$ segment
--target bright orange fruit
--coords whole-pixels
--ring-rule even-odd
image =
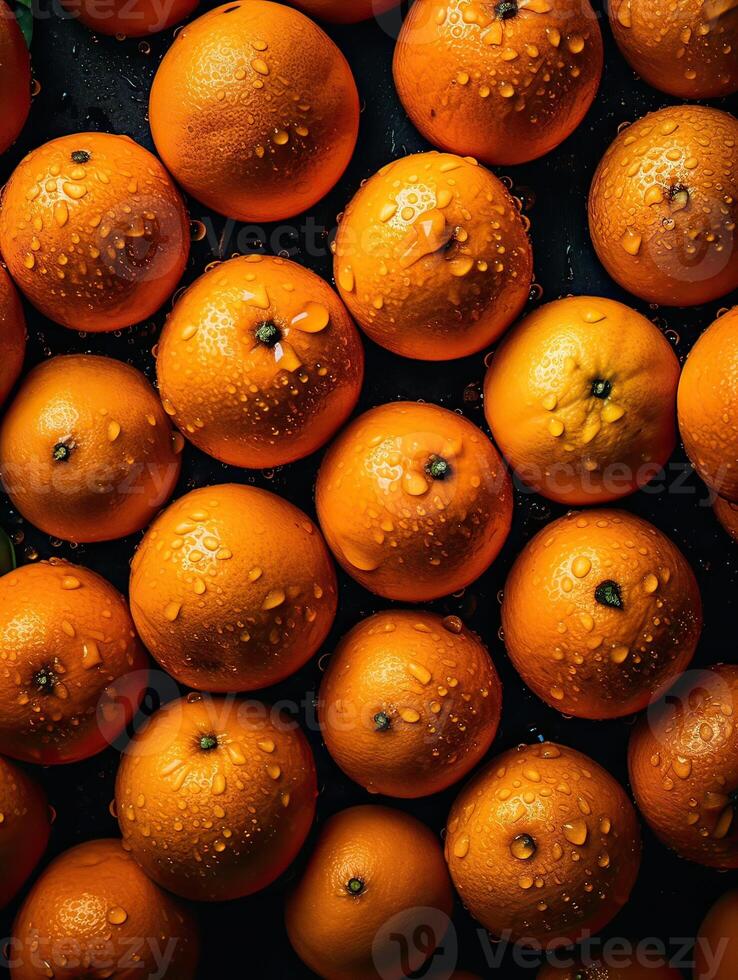
[[[197,7],[199,0],[168,0],[163,4],[158,0],[111,0],[107,3],[102,3],[98,0],[62,0],[64,6],[69,12],[74,13],[85,26],[98,33],[123,37],[142,37],[162,31],[188,17]]]
[[[2,346],[3,356],[0,365],[0,404],[4,402],[18,378],[22,369],[26,347],[26,324],[22,306],[16,290],[6,271],[0,265],[0,342]]]
[[[15,16],[5,0],[0,0],[0,92],[2,92],[2,112],[0,116],[0,154],[4,153],[16,139],[24,125],[31,107],[31,66],[28,48]]]
[[[5,908],[28,879],[45,851],[50,836],[51,816],[44,792],[22,769],[0,757],[0,858],[2,873],[0,880],[0,909]]]

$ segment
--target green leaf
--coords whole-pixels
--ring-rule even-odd
[[[16,568],[16,561],[15,550],[12,541],[4,531],[0,528],[0,575],[4,575]]]
[[[15,14],[27,45],[30,49],[33,35],[33,7],[32,9],[33,0],[15,0]]]

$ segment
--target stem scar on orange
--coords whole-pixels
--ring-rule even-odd
[[[98,0],[62,0],[65,10],[74,15],[91,30],[99,33],[121,37],[144,37],[164,30],[188,17],[197,7],[199,0],[168,0],[163,4],[157,0],[110,0],[102,3]]]
[[[44,792],[22,769],[0,757],[0,858],[2,873],[0,880],[0,909],[5,908],[25,883],[44,853],[50,836],[51,816]]]
[[[4,0],[0,0],[0,91],[2,95],[2,113],[0,113],[0,154],[4,153],[12,144],[21,132],[29,113],[31,105],[31,64],[28,48],[18,23],[12,10]]]
[[[0,266],[0,340],[3,356],[0,365],[0,405],[4,402],[15,384],[21,372],[25,355],[27,335],[25,319],[22,306],[17,292],[5,269]]]

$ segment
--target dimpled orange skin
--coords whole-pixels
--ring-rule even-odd
[[[542,529],[523,549],[506,580],[502,610],[502,623],[507,651],[525,682],[550,705],[566,715],[594,719],[623,717],[641,710],[688,666],[693,656],[702,627],[702,602],[694,573],[679,549],[653,525],[624,511],[597,509],[570,513]]]
[[[330,660],[320,690],[319,710],[323,736],[329,753],[346,774],[369,791],[397,797],[413,798],[439,792],[466,775],[487,752],[500,723],[502,690],[499,678],[485,646],[457,617],[442,617],[429,612],[396,610],[377,613],[360,622],[343,639]]]
[[[602,929],[626,902],[637,877],[640,863],[640,832],[635,812],[622,787],[592,759],[566,746],[544,743],[512,749],[493,760],[464,788],[452,806],[446,828],[446,856],[454,884],[467,910],[495,936],[510,935],[512,941],[536,939],[550,948],[568,944]]]
[[[376,17],[397,6],[401,0],[352,0],[348,3],[344,0],[292,0],[293,4],[309,16],[317,19],[335,23],[354,23]]]
[[[317,652],[332,626],[337,604],[336,576],[328,551],[317,528],[300,509],[276,495],[254,487],[229,484],[196,489],[171,504],[149,528],[133,558],[130,585],[131,610],[143,641],[156,660],[183,685],[214,691],[250,691],[277,683],[299,669]]]
[[[19,568],[0,578],[0,752],[22,761],[45,765],[71,763],[93,756],[115,741],[131,720],[139,706],[148,682],[148,659],[135,631],[125,599],[110,583],[89,569],[54,559]]]
[[[520,322],[492,358],[484,383],[484,409],[492,434],[506,458],[524,482],[548,498],[568,505],[605,503],[630,494],[654,478],[671,455],[676,442],[675,401],[680,365],[669,343],[650,321],[625,305],[599,297],[571,297],[543,305]]]
[[[0,812],[3,818],[0,822],[0,865],[4,871],[0,883],[0,909],[5,908],[28,879],[45,851],[50,836],[51,816],[44,792],[24,771],[0,756]]]
[[[93,355],[65,355],[41,363],[26,378],[6,412],[0,430],[0,471],[6,491],[22,515],[30,522],[55,537],[78,542],[92,542],[120,538],[143,528],[171,495],[180,473],[182,438],[173,431],[157,395],[141,372],[115,359]]]
[[[63,0],[64,7],[79,18],[89,29],[102,34],[130,37],[143,37],[162,31],[185,19],[194,11],[198,4],[198,0],[169,0],[163,5],[155,0],[110,0],[106,3],[102,3],[98,0]]]
[[[729,501],[738,502],[738,352],[738,306],[717,319],[699,336],[684,365],[679,384],[677,403],[679,427],[686,452],[700,477],[719,495]]]
[[[395,402],[372,409],[345,428],[325,454],[316,481],[316,505],[321,527],[331,549],[344,570],[372,593],[393,599],[418,603],[448,595],[473,583],[489,566],[501,550],[511,526],[513,502],[511,480],[492,443],[478,428],[454,412],[427,403]]]
[[[352,73],[342,53],[318,26],[295,9],[265,0],[227,4],[208,12],[181,30],[157,70],[150,96],[151,130],[158,152],[177,181],[197,200],[228,217],[250,221],[273,221],[298,215],[324,197],[341,177],[353,153],[358,133],[359,99]]]
[[[359,335],[339,298],[324,281],[308,270],[285,259],[252,255],[234,258],[217,266],[196,281],[178,301],[163,330],[158,346],[157,371],[160,392],[165,408],[186,437],[204,451],[222,461],[242,467],[261,468],[288,464],[317,450],[340,428],[355,407],[363,381],[364,355]]]
[[[648,302],[671,306],[694,306],[718,299],[738,286],[738,236],[735,231],[738,215],[738,119],[717,109],[693,105],[678,105],[649,114],[622,131],[606,152],[595,174],[589,197],[589,224],[592,241],[602,264],[613,279],[625,289]]]
[[[16,139],[24,125],[31,107],[31,66],[28,48],[15,16],[4,0],[0,0],[0,91],[3,95],[3,110],[0,116],[0,154],[4,153]]]
[[[344,211],[335,241],[334,276],[342,297],[353,317],[372,340],[399,355],[425,360],[449,360],[475,353],[496,340],[521,312],[529,296],[532,274],[532,251],[521,216],[505,186],[492,174],[472,161],[434,151],[402,158],[386,166],[363,185]]]
[[[473,156],[489,164],[519,164],[539,157],[553,150],[577,128],[591,106],[598,88],[603,66],[603,43],[597,18],[588,0],[443,0],[416,0],[404,22],[395,51],[393,68],[396,86],[405,110],[414,124],[431,143],[452,152]]]
[[[133,980],[165,975],[180,980],[192,980],[196,974],[200,943],[197,921],[189,910],[150,881],[117,839],[99,839],[80,844],[57,857],[35,883],[16,918],[13,928],[15,959],[10,975],[13,980],[43,980],[53,974],[57,980],[70,980],[80,976],[108,977],[112,980]]]
[[[734,722],[738,711],[738,666],[730,664],[688,672],[661,701],[652,706],[633,732],[629,746],[630,780],[638,807],[656,835],[669,847],[685,858],[710,867],[725,869],[738,869],[738,821],[735,801],[738,790],[738,731]]]
[[[586,966],[578,965],[572,968],[555,966],[550,964],[544,965],[537,975],[536,980],[683,980],[682,973],[665,964],[654,966],[650,952],[644,963],[633,962],[626,966],[609,966],[601,961],[587,961]],[[638,955],[635,949],[637,944],[634,943],[634,956]],[[620,961],[622,957],[619,951],[617,957]]]
[[[453,906],[452,890],[438,840],[430,829],[409,814],[382,806],[366,805],[346,809],[333,816],[324,826],[301,879],[291,887],[286,900],[286,927],[291,944],[304,963],[326,980],[400,980],[408,974],[402,969],[397,936],[424,935],[423,944],[409,944],[408,965],[414,970],[420,970],[444,935]],[[350,891],[349,882],[354,883],[355,892]]]
[[[713,503],[713,511],[716,517],[723,528],[734,540],[738,542],[738,504],[726,500],[718,496]]]
[[[685,99],[715,98],[728,95],[738,90],[738,9],[728,0],[615,0],[609,0],[608,11],[614,37],[623,55],[637,73],[652,86],[674,96]]]
[[[122,759],[116,782],[116,808],[125,846],[153,880],[175,894],[196,901],[225,901],[249,895],[267,886],[284,871],[300,850],[313,821],[317,788],[314,760],[306,739],[294,720],[278,715],[277,710],[259,702],[194,694],[161,708],[136,736]]]
[[[180,195],[158,159],[128,137],[103,133],[79,133],[55,139],[30,152],[15,169],[4,189],[0,208],[0,251],[15,282],[35,307],[54,321],[75,330],[106,332],[135,324],[154,314],[175,290],[186,265],[190,243],[189,223]]]
[[[733,890],[725,893],[711,908],[700,927],[695,948],[695,962],[692,980],[733,980],[738,974],[738,891]],[[719,964],[714,963],[714,956],[719,956]],[[710,954],[710,963],[706,954],[706,947]]]
[[[0,404],[5,401],[21,372],[24,359],[27,339],[25,319],[21,303],[12,281],[4,269],[0,265],[0,342],[2,346],[3,356],[0,365]]]

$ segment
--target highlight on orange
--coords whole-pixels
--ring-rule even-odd
[[[484,413],[498,447],[524,483],[550,499],[569,505],[606,503],[628,495],[651,481],[668,461],[676,443],[675,404],[680,364],[668,341],[652,322],[626,305],[601,297],[580,296],[561,299],[541,306],[518,323],[492,357],[484,383]]]
[[[526,222],[505,186],[494,175],[473,160],[434,151],[403,157],[388,164],[362,185],[341,216],[334,245],[334,274],[339,291],[353,317],[372,340],[397,354],[425,360],[448,360],[473,354],[495,341],[521,312],[529,296],[532,277],[532,252]]]
[[[276,467],[312,454],[333,436],[353,411],[360,393],[364,368],[364,355],[360,337],[343,304],[330,287],[314,273],[286,259],[251,254],[220,263],[200,277],[177,302],[159,338],[156,376],[165,409],[186,437],[205,452],[228,464],[253,468]]]
[[[167,0],[163,3],[158,0],[89,0],[62,0],[65,10],[76,17],[92,31],[121,38],[130,37],[145,37],[162,31],[182,21],[192,13],[198,5],[199,0]]]
[[[51,825],[51,812],[44,793],[40,786],[18,766],[0,756],[0,812],[2,816],[0,838],[0,865],[3,871],[0,881],[0,911],[9,904],[31,875],[47,847]]]
[[[727,892],[718,899],[710,909],[700,927],[695,948],[695,960],[693,980],[733,980],[738,974],[738,891],[733,890]]]
[[[0,92],[2,92],[2,114],[0,114],[0,154],[4,153],[14,142],[20,133],[27,119],[31,105],[31,64],[28,48],[18,23],[12,10],[5,0],[0,0]]]
[[[266,0],[238,1],[212,9],[184,27],[165,55],[154,78],[149,105],[151,129],[157,150],[173,176],[194,198],[222,214],[243,221],[273,221],[295,216],[320,201],[339,180],[353,153],[358,135],[359,97],[351,70],[341,51],[315,23],[293,8]]]
[[[513,502],[511,480],[492,443],[477,427],[460,415],[430,403],[394,402],[371,409],[346,427],[325,453],[316,482],[316,506],[322,530],[333,553],[345,571],[371,592],[389,598],[412,602],[426,601],[456,592],[475,581],[497,557],[511,528]]]
[[[104,332],[134,325],[154,314],[172,294],[182,276],[190,250],[190,226],[181,197],[164,168],[152,154],[126,136],[86,132],[56,138],[31,151],[17,166],[4,189],[0,221],[0,251],[13,279],[32,304],[48,318],[76,331]]]
[[[7,399],[21,372],[25,355],[27,336],[25,318],[19,296],[10,278],[4,268],[0,265],[0,339],[3,355],[0,365],[0,405]]]

